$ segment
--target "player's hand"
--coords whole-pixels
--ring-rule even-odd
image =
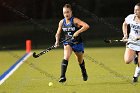
[[[78,36],[79,34],[78,30],[77,33],[76,31],[73,35],[74,38]]]
[[[55,48],[59,47],[59,42],[56,41],[54,46]]]
[[[122,38],[123,42],[125,42],[129,39],[127,38],[129,37],[125,36]]]

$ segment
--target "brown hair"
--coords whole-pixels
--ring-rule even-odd
[[[138,3],[134,6],[139,6],[140,8],[140,3]]]
[[[62,7],[64,8],[68,8],[72,10],[72,8],[70,4],[66,4]]]

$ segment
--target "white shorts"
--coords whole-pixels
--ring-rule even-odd
[[[126,47],[131,49],[135,51],[140,51],[140,45],[129,43],[128,44],[127,42]]]

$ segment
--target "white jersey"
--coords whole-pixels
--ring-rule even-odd
[[[138,23],[136,21],[133,20],[135,19],[135,14],[131,14],[129,15],[125,18],[125,22],[130,25],[130,33],[129,33],[128,43],[129,45],[128,46],[131,49],[135,50],[135,51],[140,51],[140,40],[134,40],[135,38],[140,37],[140,23]],[[130,43],[130,44],[129,43]]]

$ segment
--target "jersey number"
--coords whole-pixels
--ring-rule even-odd
[[[70,35],[72,38],[72,33],[71,32],[67,32],[69,37]]]

